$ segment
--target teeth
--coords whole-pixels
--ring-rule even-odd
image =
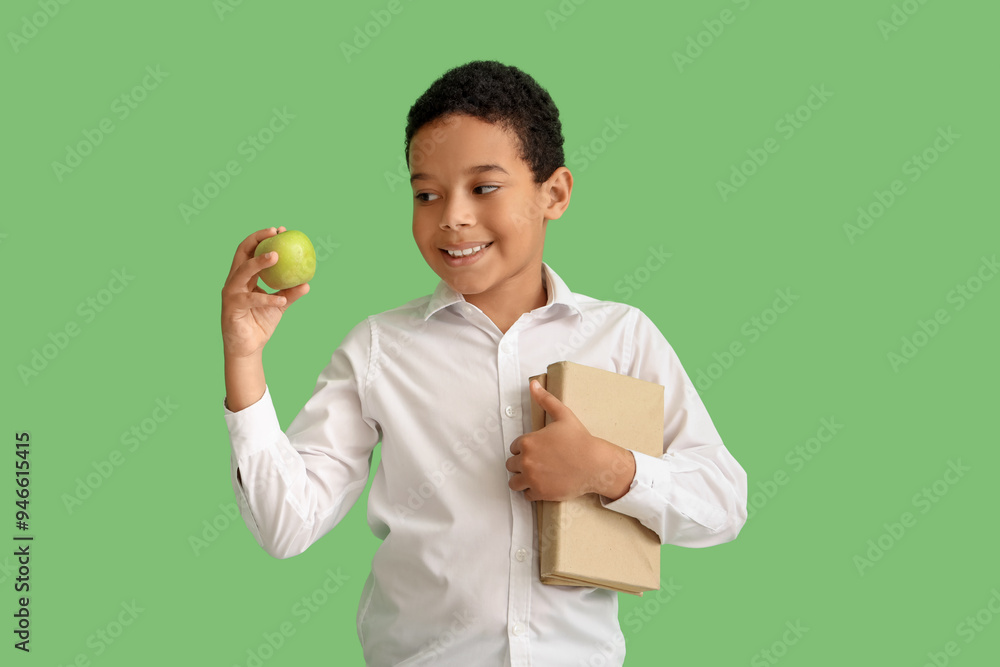
[[[463,250],[448,250],[449,255],[453,257],[458,257],[467,256],[475,253],[492,244],[486,244],[484,245],[477,246]]]

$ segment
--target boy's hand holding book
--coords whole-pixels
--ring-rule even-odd
[[[512,489],[525,489],[526,498],[535,502],[539,575],[542,583],[563,586],[594,586],[635,594],[659,588],[660,537],[635,518],[606,507],[598,494],[615,501],[628,492],[636,472],[633,452],[658,457],[663,454],[664,386],[564,360],[548,365],[547,372],[530,379],[529,388],[532,400],[532,432],[514,440],[510,448],[516,455],[507,461],[507,469],[517,474],[509,482]]]
[[[588,493],[596,493],[612,500],[618,499],[628,491],[635,473],[635,461],[631,452],[604,439],[593,436],[571,410],[535,381],[529,385],[532,397],[549,416],[551,421],[542,429],[522,435],[513,441],[510,448],[513,456],[506,461],[507,470],[516,474],[508,481],[512,490],[525,492],[525,498],[530,501],[543,500],[561,501],[569,500]]]

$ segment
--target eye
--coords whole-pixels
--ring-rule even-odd
[[[482,193],[483,194],[489,194],[496,191],[500,189],[500,186],[492,185],[483,185],[475,187],[474,190],[479,190],[483,188],[491,188],[490,192]]]
[[[433,200],[424,197],[437,197],[437,195],[433,193],[422,192],[415,195],[415,199],[426,202]]]

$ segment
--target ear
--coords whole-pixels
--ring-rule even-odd
[[[555,170],[551,176],[541,186],[541,190],[544,196],[544,216],[546,220],[559,219],[570,203],[573,180],[572,174],[564,165]]]

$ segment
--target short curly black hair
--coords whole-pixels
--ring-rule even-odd
[[[548,92],[530,76],[518,68],[493,61],[473,61],[448,71],[430,86],[415,102],[407,116],[405,155],[408,164],[412,138],[421,127],[439,118],[452,114],[465,114],[502,127],[515,133],[520,142],[522,159],[530,166],[536,183],[541,183],[548,179],[556,169],[564,165],[563,137],[557,108]]]

